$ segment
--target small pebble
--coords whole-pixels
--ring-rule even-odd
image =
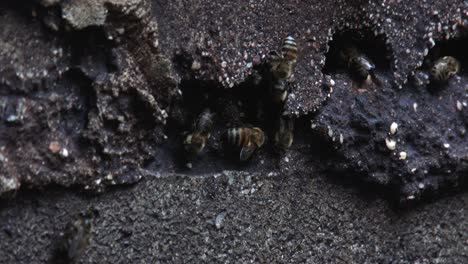
[[[59,143],[60,142],[54,141],[52,141],[49,145],[49,150],[54,154],[58,153],[59,152],[61,147]]]
[[[466,129],[463,127],[459,129],[459,132],[461,136],[465,136],[466,132]]]
[[[226,211],[222,212],[216,216],[215,223],[216,228],[219,229],[221,228],[226,215]]]
[[[442,146],[445,146],[443,147],[447,149],[450,148],[450,144],[446,143]]]
[[[69,152],[66,148],[62,148],[60,152],[60,154],[63,158],[67,158],[69,156]]]
[[[197,61],[193,61],[192,66],[191,64],[191,69],[195,71],[196,71],[200,70],[201,66],[201,64]]]
[[[399,159],[401,160],[405,160],[407,157],[407,153],[405,152],[400,152],[399,155]]]
[[[396,148],[396,141],[392,139],[386,138],[385,140],[387,148],[390,150],[395,150]]]
[[[328,135],[330,138],[333,137],[333,131],[329,126],[328,128]]]
[[[461,102],[457,100],[456,105],[456,107],[458,111],[462,111],[463,107],[462,103]]]
[[[398,124],[395,122],[393,122],[390,127],[390,132],[391,134],[395,134],[398,128]]]

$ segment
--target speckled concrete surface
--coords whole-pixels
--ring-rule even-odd
[[[54,189],[41,193],[19,193],[16,198],[2,201],[0,215],[1,225],[0,236],[1,246],[0,263],[49,263],[53,258],[58,235],[75,214],[90,207],[97,211],[90,244],[80,263],[200,263],[204,262],[241,263],[463,263],[468,260],[467,208],[468,198],[466,194],[449,197],[409,211],[401,211],[390,208],[385,200],[371,196],[363,196],[352,188],[340,187],[325,180],[322,176],[315,174],[305,177],[290,175],[284,176],[226,172],[215,175],[194,177],[178,175],[168,175],[159,178],[149,177],[134,187],[115,190],[97,197],[88,197],[60,189]]]

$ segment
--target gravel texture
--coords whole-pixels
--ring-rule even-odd
[[[2,202],[0,239],[1,245],[0,263],[48,263],[53,260],[60,264],[61,259],[54,254],[60,231],[80,212],[92,207],[94,212],[92,237],[80,263],[112,263],[129,262],[152,263],[220,262],[227,263],[295,263],[299,262],[314,263],[464,263],[468,260],[467,249],[467,214],[468,196],[464,194],[446,198],[410,211],[400,211],[390,207],[386,201],[374,196],[365,196],[351,188],[337,186],[315,173],[307,177],[271,174],[249,174],[226,171],[215,175],[195,177],[180,175],[167,175],[163,177],[148,177],[134,187],[120,189],[95,197],[89,197],[61,189],[54,189],[41,193],[20,193],[17,197]]]

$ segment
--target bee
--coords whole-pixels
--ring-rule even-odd
[[[460,64],[458,60],[453,57],[449,56],[445,56],[437,60],[432,67],[430,72],[432,80],[438,81],[439,82],[443,82],[447,81],[452,77],[457,74],[460,70]]]
[[[80,216],[68,223],[62,237],[61,251],[65,254],[66,258],[71,262],[76,262],[83,254],[90,241],[92,228],[92,223],[91,219],[88,215],[82,214]]]
[[[281,54],[276,51],[270,52],[268,62],[273,78],[271,88],[272,98],[274,102],[283,102],[286,100],[288,92],[287,89],[287,81],[291,76],[294,70],[296,64],[297,58],[297,45],[294,39],[289,35],[283,42],[281,49]]]
[[[205,109],[198,117],[193,126],[194,131],[186,136],[183,143],[185,151],[189,159],[193,158],[202,152],[206,144],[206,142],[209,138],[213,125],[213,115],[209,109]]]
[[[289,35],[283,42],[281,49],[281,55],[276,51],[270,53],[270,63],[271,71],[276,78],[280,80],[284,80],[289,79],[292,74],[296,64],[297,58],[297,45],[294,39]]]
[[[284,117],[280,117],[279,120],[279,124],[277,132],[276,132],[274,137],[275,145],[281,149],[286,149],[290,147],[292,145],[293,141],[294,133],[293,135],[294,129],[294,121],[292,118]]]
[[[228,129],[227,133],[227,137],[226,139],[229,144],[234,145],[241,147],[240,158],[241,161],[245,161],[249,159],[255,151],[255,150],[259,148],[263,145],[265,141],[265,137],[264,133],[261,128],[255,127],[244,127],[240,128],[234,128]]]
[[[287,84],[286,80],[278,80],[273,84],[271,92],[272,102],[276,104],[279,104],[285,101],[288,95]]]
[[[340,53],[340,57],[345,63],[350,72],[356,76],[360,80],[370,80],[371,77],[372,79],[373,71],[376,67],[374,63],[364,54],[360,53],[360,52],[355,46],[351,45],[344,48]]]

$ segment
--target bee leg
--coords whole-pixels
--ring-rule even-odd
[[[372,75],[370,74],[368,74],[363,83],[365,85],[363,86],[368,86],[372,87],[373,81]]]
[[[243,147],[242,148],[240,154],[240,159],[241,161],[245,161],[247,160],[251,157],[255,150],[256,149],[254,145],[252,144],[250,144]]]

